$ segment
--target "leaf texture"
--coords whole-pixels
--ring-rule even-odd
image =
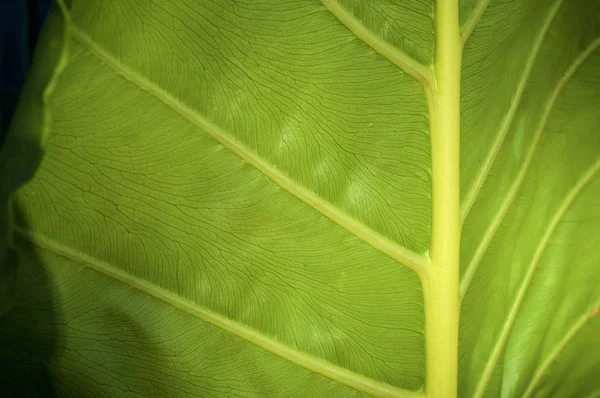
[[[594,2],[565,2],[534,3],[522,9],[522,20],[539,20],[535,30],[521,23],[521,30],[512,30],[522,38],[516,46],[511,40],[511,52],[522,46],[525,57],[507,60],[521,71],[514,74],[512,89],[495,93],[488,102],[498,113],[477,116],[470,102],[476,100],[480,109],[487,91],[473,87],[463,95],[463,151],[485,141],[469,139],[469,132],[490,132],[491,150],[481,157],[481,164],[489,161],[489,172],[470,210],[465,212],[461,258],[463,309],[461,313],[463,396],[481,396],[487,388],[512,397],[535,393],[539,387],[544,389],[542,396],[555,395],[542,384],[548,383],[542,364],[577,321],[599,305],[597,265],[600,253],[596,250],[599,208],[591,202],[597,195],[600,137],[596,132],[600,121],[595,111],[600,105],[597,89],[600,79],[598,69],[600,29],[595,12],[587,13],[598,5]],[[560,379],[564,393],[555,396],[575,396],[582,382],[593,392],[599,388],[595,375],[597,370],[587,365],[575,379]],[[476,46],[479,37],[486,37],[483,22],[468,41],[464,60],[470,63],[468,45]],[[469,178],[470,159],[463,157],[463,182]],[[502,16],[500,11],[492,1],[485,14]],[[470,192],[466,191],[462,210],[467,210]],[[490,56],[502,57],[502,51],[490,49]],[[495,128],[479,129],[483,124],[496,124]],[[467,82],[468,63],[464,70],[463,82]],[[505,79],[500,89],[509,87],[509,80]],[[570,344],[586,343],[575,338]],[[477,84],[478,76],[473,74],[472,83]],[[585,327],[598,327],[593,321]],[[494,84],[479,79],[480,84]],[[597,352],[593,361],[598,366]],[[497,37],[499,43],[508,39]],[[499,64],[498,70],[508,68]]]
[[[445,60],[435,59],[435,6],[432,1],[252,1],[73,1],[68,11],[53,10],[36,63],[56,60],[62,29],[68,27],[68,60],[48,100],[53,119],[47,141],[38,135],[32,140],[45,154],[33,180],[17,191],[17,227],[21,256],[16,307],[0,320],[1,362],[15,381],[5,385],[5,396],[244,396],[427,396],[424,288],[432,271],[430,256],[433,217],[431,124],[438,110],[430,104],[440,94],[435,72]],[[464,397],[594,397],[600,390],[599,292],[600,166],[600,10],[595,0],[464,1],[459,2],[463,58],[460,103],[460,186],[462,233],[460,244],[460,320],[458,396]],[[22,97],[19,113],[44,127],[35,113],[48,79],[40,67],[30,78],[33,94]],[[23,147],[16,122],[2,156]],[[3,189],[10,193],[18,187],[4,182],[19,169],[3,166]]]

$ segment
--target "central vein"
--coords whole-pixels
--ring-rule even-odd
[[[458,16],[458,3],[454,0],[437,0],[435,8],[436,50],[434,65],[435,84],[427,90],[430,120],[432,185],[432,213],[431,264],[421,278],[425,302],[426,378],[425,392],[427,397],[455,397],[457,392],[458,334],[460,304],[459,287],[459,253],[461,228],[459,199],[460,77],[462,50]]]

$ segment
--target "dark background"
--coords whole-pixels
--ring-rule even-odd
[[[20,93],[29,68],[32,56],[38,36],[51,4],[53,0],[0,0],[0,145],[2,145]]]
[[[22,256],[18,269],[16,286],[17,298],[12,309],[1,318],[0,327],[0,396],[4,398],[35,397],[56,398],[54,383],[46,365],[54,354],[56,348],[55,311],[49,278],[31,245],[26,241],[16,238],[15,242],[21,250]],[[39,34],[53,0],[0,0],[0,147],[2,146],[29,68]],[[18,262],[10,250],[1,253],[0,268],[4,260],[14,263]],[[13,214],[20,224],[26,226],[27,222],[16,205]],[[1,252],[7,249],[2,241]],[[5,221],[3,213],[0,222]],[[0,236],[4,242],[7,236]]]

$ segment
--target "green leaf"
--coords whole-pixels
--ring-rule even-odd
[[[143,2],[115,1],[60,3],[48,20],[29,81],[0,159],[4,212],[11,208],[16,188],[16,216],[2,216],[1,294],[17,270],[14,247],[20,250],[16,300],[11,311],[0,320],[1,365],[7,379],[1,396],[113,397],[124,396],[383,396],[406,397],[595,397],[600,391],[600,266],[600,177],[600,8],[597,0],[409,1],[308,0],[244,2],[198,1]]]
[[[24,104],[17,109],[10,126],[10,130],[0,154],[0,317],[12,307],[15,297],[19,259],[19,255],[13,241],[13,206],[15,190],[31,179],[40,163],[50,128],[50,112],[48,104],[61,72],[65,68],[67,47],[65,43],[66,29],[62,21],[62,17],[57,8],[48,17],[48,21],[42,33],[43,38],[35,56],[31,72],[20,97],[20,102]]]

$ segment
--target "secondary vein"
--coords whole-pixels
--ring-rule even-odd
[[[536,386],[547,371],[550,366],[556,359],[561,352],[583,328],[594,315],[591,315],[589,311],[586,311],[586,313],[582,315],[550,353],[541,366],[539,367],[527,386],[523,395],[524,398],[530,397],[533,393]],[[598,306],[600,306],[600,302],[598,302],[592,307],[597,311]]]
[[[600,45],[600,38],[597,38],[579,55],[569,67],[557,84],[547,103],[530,148],[527,154],[515,180],[509,189],[507,194],[504,200],[485,233],[472,258],[461,280],[460,289],[461,298],[463,298],[477,269],[495,234],[518,192],[528,170],[540,139],[552,110],[560,93],[566,84],[574,74],[585,61]]]
[[[469,212],[477,198],[489,173],[498,153],[502,146],[507,133],[508,132],[519,105],[527,82],[536,58],[547,31],[555,16],[563,0],[557,0],[548,14],[543,26],[536,38],[529,58],[527,62],[508,111],[503,120],[490,150],[471,187],[465,197],[464,202],[461,207],[461,219],[463,223],[467,217]]]
[[[302,367],[363,392],[380,397],[411,398],[423,398],[423,393],[401,389],[366,377],[309,355],[261,334],[260,332],[184,299],[169,291],[87,255],[60,244],[40,234],[28,231],[19,227],[15,227],[15,231],[24,238],[43,249],[67,258],[138,290],[202,320],[235,335],[268,351]]]
[[[500,356],[516,318],[518,312],[525,297],[538,265],[553,234],[566,213],[579,195],[596,174],[600,168],[600,158],[588,169],[567,194],[550,223],[539,243],[514,302],[505,321],[499,337],[492,351],[492,354],[485,366],[475,392],[474,397],[482,397],[484,393],[497,361]]]
[[[104,62],[107,66],[126,79],[155,97],[204,131],[209,135],[284,189],[358,238],[402,264],[420,274],[429,261],[426,255],[416,253],[388,239],[356,220],[316,194],[292,179],[283,172],[246,148],[239,142],[208,121],[200,114],[134,70],[123,64],[117,59],[95,43],[77,27],[71,26],[73,37],[91,53]]]
[[[418,81],[426,88],[433,85],[434,81],[433,73],[431,68],[422,64],[404,52],[391,45],[377,36],[352,15],[336,0],[321,0],[324,6],[344,25],[358,38],[371,47],[371,48]]]
[[[472,12],[469,16],[467,21],[462,27],[460,33],[463,46],[467,41],[484,13],[490,1],[491,0],[479,0],[476,6]]]

